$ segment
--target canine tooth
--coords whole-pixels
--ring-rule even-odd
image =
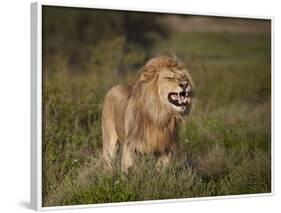
[[[174,94],[171,96],[173,100],[176,100],[177,99],[177,95]]]

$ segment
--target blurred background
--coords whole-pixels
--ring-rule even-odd
[[[266,20],[153,13],[43,6],[43,166],[43,206],[159,199],[237,194],[262,193],[271,191],[271,20]],[[173,54],[183,61],[193,77],[197,92],[196,105],[187,123],[181,130],[181,151],[192,167],[182,168],[181,164],[173,170],[160,176],[143,165],[129,181],[120,178],[119,167],[111,176],[100,167],[101,133],[101,114],[103,99],[107,91],[115,84],[128,82],[133,83],[136,73],[146,61],[157,54]]]

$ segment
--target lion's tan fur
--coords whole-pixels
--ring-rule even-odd
[[[166,107],[161,101],[159,93],[159,87],[163,86],[172,88],[172,84],[161,82],[159,75],[163,69],[170,69],[183,70],[182,66],[176,59],[165,56],[160,56],[152,59],[141,69],[134,85],[132,86],[125,84],[118,85],[112,88],[105,97],[102,118],[103,148],[103,156],[110,165],[116,154],[118,144],[123,145],[122,162],[122,167],[125,172],[133,163],[135,153],[146,154],[154,154],[162,158],[166,156],[171,156],[175,150],[178,138],[178,128],[185,115],[189,113],[192,105],[189,101],[188,109],[185,114],[178,113]],[[190,76],[186,73],[189,83],[192,84]]]

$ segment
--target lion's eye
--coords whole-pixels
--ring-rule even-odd
[[[175,78],[170,76],[166,76],[163,78],[171,80],[172,79],[173,79]]]
[[[170,73],[170,74],[164,77],[164,78],[169,79],[174,79],[175,76],[174,73]]]

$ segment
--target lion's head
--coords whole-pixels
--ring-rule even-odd
[[[163,108],[170,113],[185,114],[189,113],[191,109],[191,100],[194,94],[193,82],[187,70],[183,66],[176,58],[165,56],[158,56],[148,61],[139,73],[138,82],[144,86],[145,85],[155,92],[158,97],[160,105],[164,106]],[[152,91],[149,92],[152,93]]]

